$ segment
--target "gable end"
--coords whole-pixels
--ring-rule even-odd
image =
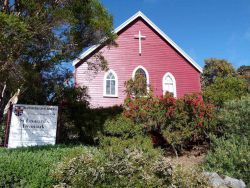
[[[148,18],[141,12],[139,11],[118,27],[116,28],[114,32],[118,34],[118,35],[133,22],[140,18],[148,25],[163,39],[172,46],[174,50],[175,50],[181,55],[195,68],[201,73],[202,73],[202,68],[189,56],[171,39],[161,30]],[[94,45],[84,52],[77,58],[72,62],[73,66],[77,66],[78,63],[90,56],[95,52],[102,47],[100,44],[96,44],[98,45]]]

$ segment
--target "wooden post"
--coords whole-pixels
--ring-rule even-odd
[[[11,102],[9,109],[8,110],[6,123],[5,130],[5,136],[4,147],[7,147],[8,146],[9,132],[10,125],[11,121],[12,110],[13,106]]]

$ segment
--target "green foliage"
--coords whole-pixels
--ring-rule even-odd
[[[212,102],[215,105],[219,107],[223,106],[224,102],[235,99],[239,99],[243,96],[247,94],[246,81],[238,77],[227,76],[226,78],[218,77],[215,79],[214,83],[206,87],[203,91],[204,100]]]
[[[156,128],[163,126],[165,123],[165,116],[166,110],[161,102],[159,98],[153,96],[153,93],[149,93],[148,96],[139,97],[139,96],[134,98],[134,97],[129,96],[125,99],[124,106],[125,109],[124,114],[125,116],[130,118],[131,119],[136,123],[144,124],[146,126],[150,129],[151,128]]]
[[[189,187],[196,188],[194,187],[201,188],[207,188],[211,187],[209,186],[207,177],[205,177],[202,173],[201,169],[197,168],[193,168],[185,169],[179,166],[177,166],[174,170],[173,176],[172,179],[172,185],[175,185],[175,187],[186,188],[191,188]]]
[[[226,102],[224,106],[220,109],[218,117],[220,131],[218,135],[224,135],[220,138],[213,136],[212,143],[212,150],[207,154],[204,166],[206,170],[211,171],[215,171],[221,174],[226,175],[233,177],[243,179],[248,185],[250,182],[249,173],[250,165],[249,167],[250,161],[250,136],[249,138],[250,132],[250,95],[243,97],[239,100],[234,100]]]
[[[126,92],[128,96],[139,97],[143,96],[147,96],[148,95],[147,88],[148,88],[147,81],[144,75],[140,74],[136,74],[134,79],[131,79],[126,82],[125,81]]]
[[[237,71],[240,77],[246,80],[247,82],[248,93],[249,91],[250,93],[250,66],[247,66],[244,65],[240,66],[237,70]]]
[[[42,147],[34,147],[19,149],[0,149],[0,184],[8,187],[12,186],[17,187],[50,187],[56,182],[50,174],[57,163],[62,160],[65,156],[69,157],[73,155],[79,154],[87,151],[88,150],[92,150],[91,148],[87,148],[80,146],[76,147],[54,146],[46,146]]]
[[[171,98],[167,98],[163,99],[165,104],[169,107],[169,104],[175,104],[168,108],[167,115],[167,124],[165,129],[163,129],[163,135],[171,144],[175,146],[177,150],[181,152],[183,149],[187,149],[194,144],[194,145],[201,144],[204,142],[208,141],[208,133],[213,132],[215,128],[215,122],[213,121],[214,115],[214,106],[210,104],[204,102],[201,95],[194,94],[190,95],[186,95],[182,98],[175,100],[175,102],[171,101]]]
[[[177,148],[180,153],[186,146],[187,149],[190,145],[201,143],[207,140],[207,133],[213,131],[214,127],[213,117],[214,113],[214,109],[213,105],[208,104],[204,102],[201,95],[195,94],[190,95],[186,95],[182,98],[176,99],[171,95],[167,94],[164,98],[161,99],[149,94],[148,97],[139,97],[133,98],[129,97],[125,100],[124,109],[125,107],[124,115],[132,120],[136,123],[143,124],[150,135],[151,135],[154,146],[160,146],[167,147],[171,146]]]
[[[150,137],[146,134],[144,127],[140,124],[135,124],[134,122],[127,118],[121,115],[117,115],[116,117],[108,119],[105,123],[103,129],[103,133],[100,137],[100,148],[107,152],[107,153],[112,152],[117,154],[121,154],[125,152],[124,151],[128,150],[132,150],[140,148],[142,151],[148,153],[153,156],[158,155],[162,152],[162,151],[153,147]]]
[[[237,74],[237,73],[233,66],[229,62],[225,60],[217,59],[211,58],[213,59],[209,59],[205,60],[205,64],[202,75],[202,80],[203,92],[204,100],[211,102],[215,105],[219,107],[220,107],[227,101],[240,98],[247,93],[247,89],[246,80]],[[238,71],[241,73],[242,75],[242,71]]]
[[[4,182],[7,186],[13,185],[17,187],[51,187],[53,183],[57,187],[65,187],[69,186],[74,187],[167,187],[171,186],[196,187],[206,187],[207,183],[199,171],[188,171],[172,166],[167,158],[164,157],[162,150],[153,147],[149,136],[142,130],[145,130],[143,126],[135,123],[122,115],[118,115],[114,117],[110,117],[105,121],[100,139],[100,144],[99,148],[90,148],[80,146],[76,147],[55,146],[39,147],[34,147],[23,149],[8,150],[4,149],[0,150],[0,182]],[[110,115],[110,110],[105,112]]]
[[[236,135],[242,137],[240,138],[246,137],[250,142],[250,95],[246,95],[248,96],[243,97],[239,100],[234,100],[226,102],[224,106],[220,111],[219,115],[219,119],[221,126],[222,133],[228,135]]]
[[[203,74],[202,72],[201,79],[203,88],[204,88],[214,83],[215,79],[218,77],[222,78],[226,78],[229,76],[235,76],[236,74],[236,72],[234,68],[231,63],[230,64],[227,60],[221,59],[211,58],[205,60],[205,65],[203,69]]]
[[[56,171],[55,174],[60,184],[65,184],[69,186],[76,187],[143,187],[162,186],[168,184],[171,177],[172,169],[170,163],[162,157],[152,158],[145,153],[139,150],[132,150],[134,151],[129,151],[122,156],[111,153],[109,154],[103,154],[97,153],[91,154],[84,154],[76,157],[72,159],[65,163],[62,163]]]
[[[206,157],[204,167],[207,171],[216,172],[222,175],[227,175],[231,177],[242,179],[246,184],[250,184],[249,168],[250,170],[250,145],[249,140],[243,137],[243,138],[236,136],[232,136],[228,139],[223,138],[225,137],[219,138],[217,138],[213,139],[213,147],[212,151],[209,152]]]
[[[106,135],[119,137],[123,139],[129,138],[134,136],[137,134],[141,134],[142,127],[139,125],[137,125],[134,123],[129,119],[121,115],[118,115],[113,118],[111,118],[106,121],[105,120],[104,129],[104,134]]]
[[[68,86],[73,77],[72,72],[68,70],[67,63],[72,61],[72,59],[76,58],[82,50],[98,43],[110,45],[114,44],[115,35],[113,32],[113,22],[112,17],[102,4],[97,0],[86,1],[78,0],[61,1],[27,0],[5,0],[6,6],[0,3],[0,89],[1,93],[5,82],[7,86],[4,95],[4,100],[1,100],[0,107],[0,112],[14,92],[20,87],[22,93],[19,97],[19,103],[36,104],[54,104],[58,105],[56,98],[61,95],[57,88]],[[94,64],[100,69],[107,69],[107,62],[101,53],[96,55]]]
[[[100,151],[92,153],[86,153],[75,157],[60,164],[55,171],[54,175],[58,181],[58,186],[85,187],[174,187],[178,186],[191,187],[207,187],[207,181],[198,173],[186,172],[183,179],[183,170],[179,169],[175,173],[175,170],[168,160],[164,157],[159,155],[153,157],[149,155],[151,153],[146,153],[138,149],[133,150],[128,150],[121,155],[110,152],[109,154],[100,152]]]
[[[59,123],[60,129],[60,134],[59,132],[60,138],[59,143],[77,143],[94,144],[98,144],[98,139],[99,135],[103,132],[104,128],[103,128],[105,121],[109,118],[113,117],[122,112],[122,108],[118,106],[108,108],[104,108],[90,109],[87,104],[85,100],[79,100],[78,101],[76,97],[73,101],[65,101],[61,107]],[[85,93],[80,91],[80,96]],[[69,96],[70,98],[73,96]]]

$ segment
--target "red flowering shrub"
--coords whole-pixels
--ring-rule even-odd
[[[199,143],[206,141],[207,139],[208,132],[212,131],[212,127],[213,123],[212,121],[214,114],[214,107],[210,104],[206,104],[203,100],[201,94],[190,94],[178,99],[173,103],[174,99],[168,97],[163,99],[164,103],[167,104],[165,108],[168,108],[168,112],[166,113],[167,119],[167,124],[163,130],[163,134],[167,140],[171,143],[180,151],[193,145],[197,145]]]
[[[213,117],[214,111],[214,107],[210,104],[206,104],[203,100],[201,94],[194,94],[186,95],[182,98],[177,99],[173,97],[169,92],[163,97],[160,98],[154,97],[152,93],[149,93],[148,96],[138,97],[134,97],[128,96],[125,101],[124,106],[124,115],[129,118],[133,120],[135,123],[144,124],[146,130],[150,133],[152,140],[155,145],[161,145],[158,143],[164,143],[164,148],[168,142],[179,151],[183,150],[193,144],[197,144],[206,140],[207,132],[211,130],[211,121]],[[162,141],[162,136],[165,138],[166,142]],[[151,134],[152,132],[155,134]]]
[[[125,116],[131,119],[136,123],[143,124],[145,125],[145,128],[152,129],[160,129],[163,124],[164,126],[166,119],[164,111],[166,111],[163,104],[162,104],[160,99],[152,96],[150,93],[148,96],[138,97],[133,97],[129,96],[125,99],[124,108],[125,108],[124,113]]]
[[[214,114],[214,111],[215,107],[211,104],[209,104],[205,103],[201,95],[199,94],[192,94],[190,95],[185,95],[182,100],[183,100],[185,105],[184,108],[184,109],[188,114],[189,119],[189,123],[192,123],[192,126],[194,126],[194,128],[199,127],[208,128],[209,124],[209,123],[212,119]]]

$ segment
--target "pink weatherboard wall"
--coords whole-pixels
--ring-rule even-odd
[[[114,70],[118,77],[118,97],[104,97],[103,95],[104,85],[103,84],[105,72],[99,72],[95,75],[90,71],[88,71],[88,67],[85,61],[90,61],[96,51],[95,51],[87,57],[75,65],[75,81],[77,86],[88,86],[88,93],[90,97],[90,104],[94,107],[107,107],[122,104],[126,96],[124,92],[124,82],[130,79],[135,68],[142,65],[147,71],[149,75],[149,83],[152,88],[156,96],[162,96],[163,91],[162,84],[162,80],[165,73],[170,72],[175,77],[177,97],[182,97],[185,93],[200,92],[201,88],[200,83],[200,72],[189,62],[173,47],[165,40],[150,26],[142,19],[138,18],[128,25],[118,33],[118,37],[116,41],[119,47],[110,47],[112,48],[103,47],[100,49],[108,62],[108,68]],[[142,52],[140,56],[139,52],[139,46],[138,39],[135,38],[139,31],[147,38],[142,40]]]

